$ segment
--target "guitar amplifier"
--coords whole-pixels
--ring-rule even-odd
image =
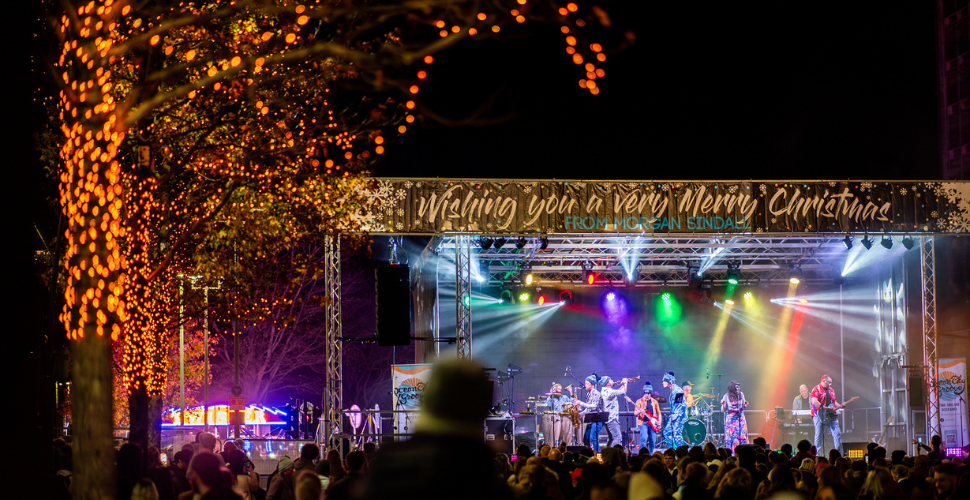
[[[514,430],[514,419],[510,418],[505,418],[498,417],[494,418],[486,418],[484,422],[484,438],[486,445],[496,453],[505,453],[510,456],[514,453],[515,449]]]

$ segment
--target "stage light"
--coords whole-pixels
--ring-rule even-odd
[[[628,273],[625,269],[623,273],[624,281],[626,286],[631,287],[635,286],[638,280],[639,276],[640,269],[640,265],[638,262]]]
[[[728,263],[727,265],[728,269],[726,275],[727,282],[731,285],[737,285],[740,279],[740,275],[739,266],[737,263]]]
[[[661,299],[665,302],[669,303],[672,299],[672,295],[669,291],[665,291],[661,293]]]
[[[881,240],[880,245],[889,250],[893,247],[893,242],[890,236],[886,235],[884,235]]]
[[[488,250],[492,245],[494,241],[490,238],[485,237],[481,237],[479,241],[480,248],[483,250]]]
[[[611,291],[607,293],[606,297],[607,301],[614,301],[616,298],[616,293]]]
[[[496,249],[500,249],[504,246],[507,241],[508,240],[504,237],[500,237],[494,240],[494,248]]]
[[[588,285],[594,284],[595,278],[593,271],[592,272],[593,267],[592,263],[588,261],[584,261],[581,265],[583,270],[583,281]]]
[[[540,295],[537,300],[538,305],[544,305],[546,301],[546,297],[544,295]]]
[[[833,283],[839,286],[843,285],[846,281],[845,277],[840,271],[838,266],[833,265],[831,272],[833,277]]]
[[[734,305],[734,301],[730,299],[726,299],[725,302],[725,304],[730,305]]]
[[[790,283],[795,284],[800,284],[801,274],[800,264],[796,262],[789,262],[789,279]]]
[[[913,239],[907,236],[902,239],[902,243],[904,247],[906,250],[910,250],[914,248],[915,243]]]
[[[514,303],[512,291],[510,290],[502,290],[499,303],[502,304],[510,304]]]
[[[568,304],[572,302],[572,292],[569,290],[560,290],[560,305]]]
[[[801,298],[797,301],[801,304],[808,304],[808,300],[803,298]]]
[[[540,240],[540,245],[539,250],[545,250],[548,248],[549,242],[548,238],[546,237],[541,237]]]
[[[689,288],[695,288],[701,285],[702,279],[702,274],[698,268],[693,268],[688,265],[688,271],[687,282]]]
[[[872,241],[866,234],[861,241],[861,243],[866,249],[867,250],[871,249],[873,241]]]
[[[529,292],[525,291],[519,293],[518,298],[519,302],[526,302],[529,300],[530,296]]]
[[[850,250],[851,249],[853,245],[851,237],[848,235],[846,235],[843,241],[846,250]]]
[[[465,307],[468,307],[470,304],[470,297],[469,295],[465,295],[464,297],[463,295],[463,302]]]
[[[521,263],[520,272],[520,280],[522,284],[527,285],[532,285],[534,281],[534,276],[531,270],[531,263],[527,262]]]
[[[521,249],[525,247],[527,243],[527,241],[525,237],[521,237],[517,240],[516,245],[515,245],[517,249]]]
[[[753,300],[754,297],[752,292],[751,291],[747,291],[743,293],[743,298],[748,301]]]
[[[490,261],[484,260],[479,262],[479,270],[477,278],[477,281],[481,283],[489,281]]]

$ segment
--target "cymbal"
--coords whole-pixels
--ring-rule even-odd
[[[661,396],[654,396],[654,398],[658,403],[662,403],[667,402],[667,399]]]
[[[698,394],[693,394],[694,398],[701,397],[715,398],[719,395],[711,394],[700,393]]]

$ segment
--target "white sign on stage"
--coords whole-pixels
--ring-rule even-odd
[[[405,364],[401,365],[392,365],[392,390],[394,410],[407,410],[411,411],[420,410],[427,383],[432,370],[432,364]],[[395,434],[407,434],[415,432],[414,424],[417,422],[418,413],[394,413]],[[407,438],[399,438],[396,440],[404,440]]]
[[[948,358],[939,360],[938,383],[937,387],[939,394],[942,438],[946,448],[962,447],[967,445],[970,440],[968,433],[966,393],[966,358]]]

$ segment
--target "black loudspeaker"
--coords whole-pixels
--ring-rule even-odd
[[[515,447],[517,448],[522,445],[526,445],[534,454],[537,450],[537,444],[536,433],[532,432],[523,432],[521,433],[515,434]]]
[[[515,451],[513,438],[514,430],[514,420],[505,418],[485,418],[485,439],[486,443],[493,452],[497,453],[501,452],[511,456]]]
[[[918,376],[914,377],[909,377],[908,386],[909,384],[909,407],[924,407],[926,402],[926,397],[924,392],[925,382],[922,376]]]
[[[571,452],[577,454],[587,447],[583,446],[567,446],[566,449],[567,452]]]
[[[411,304],[409,281],[409,267],[405,265],[380,265],[376,270],[376,309],[378,346],[402,346],[410,344],[411,328],[410,308]]]

